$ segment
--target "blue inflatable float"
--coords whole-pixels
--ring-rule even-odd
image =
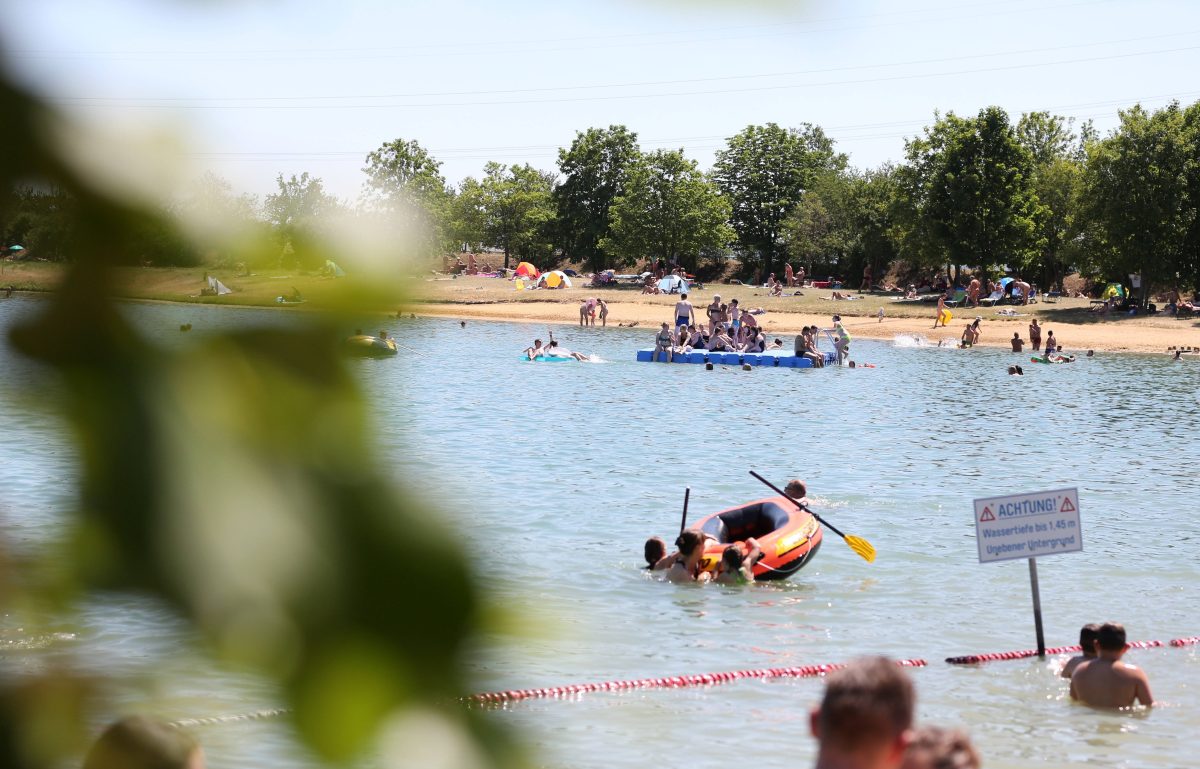
[[[768,351],[761,353],[713,352],[697,350],[673,355],[671,362],[696,364],[711,363],[718,365],[739,365],[748,364],[753,366],[799,368],[813,368],[813,362],[809,359],[779,350]],[[637,350],[636,360],[640,362],[653,362],[654,349]],[[824,352],[825,364],[836,364],[836,352]],[[666,353],[659,353],[658,362],[667,363]]]

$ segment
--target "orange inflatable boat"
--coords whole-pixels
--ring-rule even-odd
[[[822,541],[822,526],[812,515],[799,509],[796,504],[784,497],[769,497],[714,513],[701,520],[694,526],[717,539],[707,546],[700,567],[706,571],[715,571],[725,548],[730,544],[754,537],[759,544],[764,556],[752,567],[755,580],[780,580],[788,578],[803,567],[817,553]]]

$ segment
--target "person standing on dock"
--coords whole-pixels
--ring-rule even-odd
[[[901,764],[911,739],[915,698],[914,687],[908,675],[892,661],[879,656],[855,661],[828,676],[822,703],[810,713],[810,728],[819,745],[815,769],[893,769]]]

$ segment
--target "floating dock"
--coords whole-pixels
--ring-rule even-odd
[[[739,365],[748,364],[752,366],[798,368],[814,368],[812,360],[781,350],[774,350],[761,353],[714,352],[698,350],[675,354],[670,362],[697,364],[712,363],[716,365]],[[653,362],[654,349],[637,350],[636,360],[640,362]],[[823,352],[826,365],[836,365],[836,352]],[[666,354],[660,352],[657,362],[666,363]]]

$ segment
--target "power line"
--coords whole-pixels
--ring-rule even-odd
[[[902,81],[1010,71],[1143,57],[1199,50],[1200,46],[1183,47],[1051,61],[945,71],[806,83],[753,86],[730,89],[717,89],[628,94],[491,101],[422,102],[397,104],[348,104],[326,105],[290,104],[277,105],[149,104],[130,103],[126,104],[108,103],[102,105],[82,104],[77,106],[103,106],[130,109],[242,110],[392,109],[440,108],[462,106],[507,106],[583,102],[603,102],[632,99],[652,99],[735,94]],[[73,104],[72,100],[65,100],[64,104]]]

